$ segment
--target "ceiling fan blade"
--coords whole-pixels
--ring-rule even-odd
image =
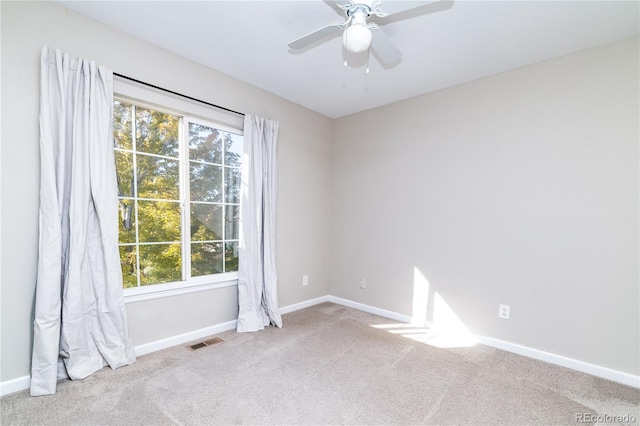
[[[388,16],[403,12],[433,3],[438,0],[423,0],[401,1],[386,1],[382,0],[376,5],[375,10],[375,14],[379,16]]]
[[[342,30],[345,26],[344,22],[335,22],[326,26],[308,34],[291,42],[287,45],[292,49],[302,49],[318,41],[336,33]]]
[[[348,0],[323,0],[326,4],[340,14],[344,15],[346,10],[353,5],[352,1]]]
[[[384,65],[392,66],[400,62],[402,55],[400,51],[395,45],[378,26],[373,24],[368,27],[372,30],[372,38],[371,47]]]

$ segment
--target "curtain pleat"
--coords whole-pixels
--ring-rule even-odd
[[[82,379],[107,365],[115,368],[135,362],[134,347],[128,336],[118,249],[117,187],[112,140],[113,81],[111,71],[83,59],[77,59],[45,47],[41,56],[40,146],[41,150],[40,231],[38,275],[37,279],[32,364],[31,395],[55,394],[57,380],[63,378]]]
[[[276,155],[278,128],[278,122],[246,114],[244,124],[244,149],[241,192],[239,260],[239,281],[238,285],[239,311],[237,326],[237,332],[249,332],[261,330],[270,324],[282,328],[282,320],[278,308],[275,239],[277,188],[277,172]]]

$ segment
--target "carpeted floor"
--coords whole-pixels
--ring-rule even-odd
[[[394,321],[334,304],[326,303],[285,315],[283,329],[269,328],[262,332],[247,334],[228,332],[218,335],[224,342],[193,351],[183,345],[140,357],[135,364],[113,371],[107,368],[82,381],[60,383],[54,396],[30,397],[26,390],[0,399],[2,425],[199,425],[222,424],[463,424],[510,425],[514,424],[573,425],[592,420],[612,420],[614,416],[626,416],[637,424],[640,417],[640,390],[481,345],[468,348],[440,349],[391,332],[398,324],[378,329],[371,325],[390,324]]]

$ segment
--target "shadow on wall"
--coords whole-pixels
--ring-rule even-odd
[[[432,290],[429,282],[424,275],[418,268],[414,267],[412,307],[412,324],[387,324],[373,325],[374,328],[383,329],[391,333],[395,334],[437,347],[442,348],[471,347],[475,345],[478,341],[447,303],[440,293]],[[428,321],[430,309],[432,314],[433,321]]]

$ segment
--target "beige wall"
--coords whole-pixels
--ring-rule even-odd
[[[2,30],[2,88],[1,232],[2,237],[1,306],[2,311],[1,340],[2,349],[1,382],[29,375],[30,361],[32,309],[36,276],[38,237],[39,154],[38,127],[40,51],[45,44],[70,54],[90,59],[119,73],[198,97],[229,108],[274,119],[280,122],[278,153],[279,184],[277,234],[280,306],[285,306],[327,294],[329,278],[326,267],[329,252],[330,154],[331,120],[323,116],[117,31],[51,3],[2,1],[1,6]],[[128,304],[130,331],[136,346],[235,319],[237,308],[236,287],[232,287],[155,300]],[[302,288],[301,281],[304,274],[310,275],[310,285]]]
[[[334,125],[331,290],[333,295],[412,316],[415,277],[421,274],[429,282],[428,320],[434,321],[434,311],[445,304],[471,332],[637,375],[640,371],[638,207],[639,195],[639,128],[638,38],[556,59],[336,120]],[[511,305],[511,320],[502,320],[497,317],[499,303]],[[367,289],[360,289],[359,280],[368,279]]]

